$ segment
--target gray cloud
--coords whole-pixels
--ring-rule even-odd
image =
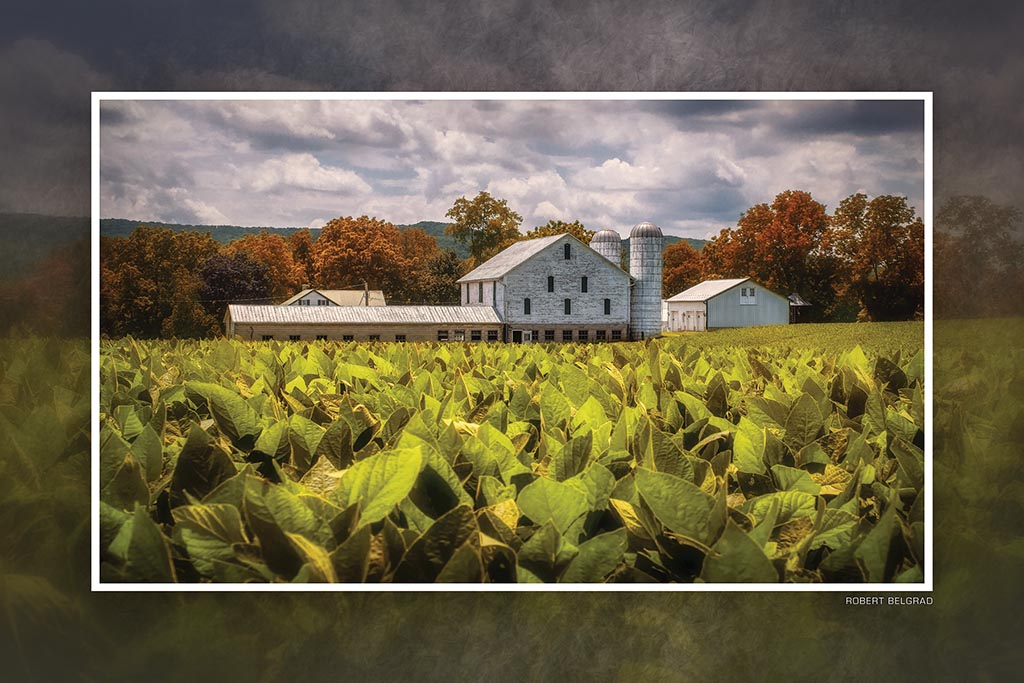
[[[923,170],[918,143],[922,125],[908,128],[903,102],[894,102],[889,114],[884,103],[810,102],[484,101],[110,101],[103,104],[101,120],[101,211],[104,216],[194,223],[198,215],[249,225],[301,225],[343,214],[374,214],[398,223],[441,219],[457,197],[487,189],[523,215],[526,228],[554,219],[579,220],[592,227],[625,230],[643,219],[660,223],[669,233],[700,237],[734,223],[742,211],[784,189],[806,189],[832,207],[852,192],[905,193],[919,206],[923,193]]]

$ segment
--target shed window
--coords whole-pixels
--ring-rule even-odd
[[[604,301],[604,314],[606,315],[610,315],[611,309],[611,302],[610,298],[605,298]]]
[[[492,342],[498,342],[498,330],[492,330],[487,330],[487,341]]]
[[[572,331],[567,329],[562,331],[562,341],[567,342],[572,341]]]
[[[302,338],[301,337],[300,335],[289,335],[289,340],[292,341],[298,341]]]
[[[752,305],[756,304],[755,291],[755,287],[743,287],[741,290],[740,305]]]
[[[564,300],[564,314],[568,315],[571,314],[571,299],[567,298],[565,299]]]
[[[405,342],[406,340],[406,335],[402,334],[396,334],[395,337],[395,341],[398,342]]]
[[[554,276],[547,276],[547,290],[549,293],[554,292]]]
[[[454,330],[454,341],[461,342],[465,341],[465,330]]]
[[[448,330],[437,330],[437,341],[442,342],[447,342],[449,338]]]
[[[565,243],[563,248],[564,260],[571,260],[571,246],[569,243]]]
[[[321,341],[323,341],[327,340],[327,335],[316,335],[316,340]]]
[[[550,330],[544,330],[543,340],[547,342],[551,342],[555,341],[555,330],[548,329]]]
[[[484,287],[483,282],[479,282],[478,285],[478,303],[482,303],[483,299],[483,291]]]
[[[353,341],[354,339],[354,335],[343,335],[342,338],[343,341]]]
[[[471,330],[470,337],[471,341],[482,341],[482,330]]]
[[[524,315],[531,315],[531,302],[530,298],[525,298],[523,302],[523,309]]]
[[[588,291],[588,280],[587,276],[583,276],[581,279],[581,292],[583,293],[587,293]]]
[[[380,339],[380,335],[378,334],[372,334],[368,337],[370,341],[379,341]]]
[[[265,334],[263,335],[262,336],[262,341],[268,341],[273,340],[273,335]]]

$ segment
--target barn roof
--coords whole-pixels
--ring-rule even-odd
[[[669,302],[702,302],[714,297],[744,282],[750,280],[750,278],[738,278],[734,279],[706,280],[668,299]]]
[[[547,247],[560,239],[565,235],[552,236],[517,242],[511,245],[477,267],[458,280],[460,282],[498,279],[540,252]]]
[[[793,293],[787,297],[787,298],[792,306],[811,306],[812,304],[806,300],[797,293]]]
[[[350,290],[333,290],[306,288],[279,305],[288,306],[312,292],[316,292],[339,306],[386,306],[384,293],[380,290],[369,290],[369,304],[364,303],[364,290],[360,289]]]
[[[500,324],[500,320],[494,308],[481,306],[303,306],[246,305],[230,304],[225,316],[236,324],[275,323],[290,324],[463,324]]]

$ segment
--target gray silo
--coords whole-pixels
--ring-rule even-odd
[[[590,247],[617,266],[621,265],[621,239],[618,233],[610,229],[606,229],[598,232],[593,236],[590,242]]]
[[[663,234],[659,227],[649,222],[642,222],[633,228],[630,235],[630,273],[635,280],[631,292],[630,337],[635,340],[646,339],[659,335],[662,328],[661,316],[662,310],[662,258]]]

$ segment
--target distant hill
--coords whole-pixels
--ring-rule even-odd
[[[176,232],[207,232],[221,244],[226,244],[249,234],[257,234],[262,231],[275,232],[286,237],[303,228],[297,227],[276,228],[272,227],[247,227],[228,225],[196,225],[165,223],[157,221],[144,221],[107,218],[100,221],[101,235],[111,237],[126,237],[141,225],[166,228]],[[435,238],[440,248],[453,250],[460,258],[465,259],[469,256],[468,247],[445,234],[446,223],[434,221],[422,221],[409,225],[397,225],[399,229],[418,228]],[[666,236],[664,240],[665,248],[683,239],[700,252],[707,240]],[[310,233],[314,241],[319,237],[320,228],[311,228]],[[629,238],[623,239],[623,250],[628,253]]]

